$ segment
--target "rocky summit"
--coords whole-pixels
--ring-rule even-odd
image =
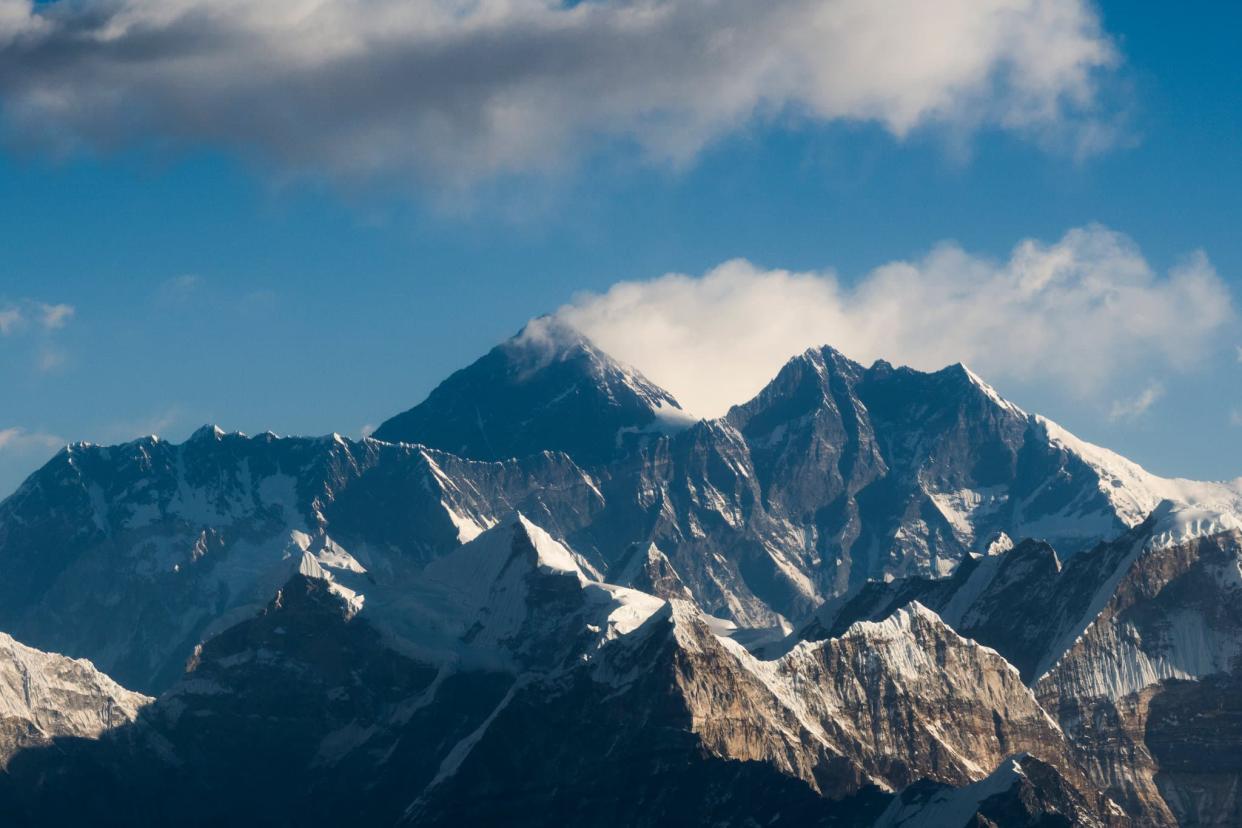
[[[763,391],[716,419],[695,419],[668,393],[555,318],[538,319],[365,438],[248,436],[206,426],[180,445],[152,437],[117,446],[69,445],[0,504],[0,818],[5,825],[454,825],[1197,826],[1242,826],[1242,484],[1163,479],[1010,403],[962,364],[929,374],[880,362],[866,367],[827,346],[793,357]]]

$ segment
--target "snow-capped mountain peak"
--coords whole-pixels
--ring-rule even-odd
[[[576,330],[553,318],[533,319],[520,333],[440,384],[423,403],[384,422],[371,436],[389,442],[419,443],[474,459],[495,460],[527,456],[546,450],[565,451],[582,465],[607,463],[643,436],[676,433],[695,421],[670,394],[649,381],[637,371],[610,358]]]
[[[1056,423],[1036,414],[1031,420],[1045,433],[1049,443],[1076,456],[1094,471],[1099,481],[1099,490],[1113,506],[1119,519],[1128,526],[1138,526],[1167,500],[1176,506],[1185,506],[1235,516],[1242,515],[1242,478],[1229,482],[1208,482],[1162,477],[1151,473],[1136,463],[1112,451],[1081,440]]]

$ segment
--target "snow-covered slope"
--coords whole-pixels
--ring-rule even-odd
[[[48,743],[58,737],[96,738],[104,731],[132,722],[143,708],[154,700],[149,697],[126,690],[85,660],[75,660],[22,645],[6,634],[0,633],[0,768],[20,749]]]
[[[585,467],[606,463],[644,437],[681,431],[695,421],[670,394],[645,379],[641,374],[609,357],[574,329],[552,317],[532,320],[520,333],[441,383],[423,403],[382,423],[373,436],[384,441],[426,444],[471,459],[496,460],[526,456],[545,450],[564,451]]]
[[[1178,531],[1156,541],[1163,544],[1174,544],[1195,535],[1209,534],[1242,522],[1242,477],[1230,482],[1205,482],[1182,479],[1162,478],[1147,471],[1137,464],[1109,450],[1083,441],[1048,419],[1036,416],[1032,419],[1046,434],[1049,442],[1075,455],[1088,465],[1098,476],[1100,491],[1105,494],[1120,519],[1130,527],[1140,524],[1165,501],[1181,506],[1187,506],[1204,513],[1215,513],[1221,518],[1214,523],[1191,520],[1185,512]]]
[[[517,508],[562,534],[581,526],[604,505],[596,482],[565,456],[547,453],[508,463],[471,462],[422,447],[339,438],[281,438],[268,434],[250,438],[208,427],[178,446],[152,437],[112,448],[77,444],[60,453],[0,506],[0,564],[8,575],[0,581],[0,627],[44,649],[89,658],[120,681],[147,691],[161,691],[177,678],[196,643],[261,608],[288,577],[303,566],[319,566],[348,588],[365,571],[371,580],[394,581],[479,534]]]
[[[992,825],[1008,828],[1041,828],[1052,825],[1068,825],[1092,828],[1109,824],[1117,817],[1115,804],[1105,801],[1103,814],[1098,805],[1066,781],[1056,769],[1025,753],[1005,759],[987,778],[961,788],[922,784],[913,786],[893,801],[875,824],[874,828],[969,828]]]
[[[424,659],[437,663],[453,662],[492,669],[551,670],[577,658],[588,658],[603,644],[636,628],[663,605],[662,599],[628,588],[604,583],[582,558],[518,511],[478,537],[422,568],[391,576],[384,573],[338,572],[331,575],[334,585],[346,584],[365,601],[360,616]]]

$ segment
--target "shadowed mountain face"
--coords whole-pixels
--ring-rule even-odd
[[[668,393],[650,383],[636,371],[616,362],[575,331],[548,318],[532,321],[521,333],[441,383],[423,403],[384,422],[373,435],[377,440],[423,444],[470,459],[501,460],[547,451],[564,451],[586,466],[597,466],[614,458],[625,445],[642,436],[677,430],[693,420]]]
[[[867,369],[827,347],[794,357],[764,391],[719,419],[692,422],[667,394],[558,323],[543,319],[443,383],[424,403],[384,424],[374,439],[246,437],[205,427],[180,446],[150,438],[115,447],[71,445],[0,505],[0,628],[25,644],[94,661],[94,666],[43,653],[21,664],[78,666],[0,671],[0,717],[13,758],[0,778],[0,812],[9,824],[469,824],[638,824],[1025,825],[1230,824],[1237,814],[1234,716],[1229,702],[1242,652],[1238,570],[1241,494],[1236,486],[1164,480],[1016,408],[961,365],[928,374],[878,363]],[[52,727],[30,686],[64,702],[78,726]],[[122,690],[98,670],[158,699]]]

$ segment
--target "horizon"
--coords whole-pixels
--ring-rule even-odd
[[[282,433],[269,429],[252,433],[237,429],[228,429],[215,422],[202,422],[179,437],[169,438],[154,432],[116,443],[102,444],[86,440],[71,441],[48,457],[47,463],[64,451],[77,446],[107,448],[128,445],[149,440],[179,445],[192,441],[201,433],[213,431],[216,437],[234,436],[249,439],[256,439],[267,436],[280,440],[316,440],[341,439],[351,443],[361,443],[369,440],[389,442],[372,436],[375,427],[364,426],[357,435],[333,430],[325,433]],[[963,362],[952,363],[937,369],[923,371],[880,358],[873,360],[869,365],[859,362],[830,344],[825,343],[791,355],[782,366],[792,363],[809,353],[831,349],[868,371],[883,363],[897,370],[911,370],[925,374],[936,374],[959,367],[986,393],[1009,405],[1016,405],[992,385]],[[691,424],[724,419],[732,409],[752,401],[752,396],[733,401],[724,411],[709,415],[700,415],[682,405],[682,410],[692,417]],[[545,314],[531,319],[510,337],[497,343],[489,352],[510,343],[523,341],[530,323],[556,319],[555,315]],[[1035,411],[1027,411],[1018,405],[1019,412],[1032,420],[1042,420],[1060,428],[1065,426]],[[1200,482],[1242,484],[1242,473],[1232,478],[1204,479]],[[635,370],[645,379],[651,380],[636,366],[616,360],[622,367]],[[590,338],[570,325],[571,329],[594,347],[599,348]],[[1083,441],[1092,447],[1115,453],[1109,446]],[[669,394],[681,405],[676,393],[657,384],[657,387]],[[23,480],[11,491],[0,495],[0,502],[15,492]],[[1173,479],[1192,479],[1177,475],[1160,475],[1155,476]],[[428,399],[425,395],[410,407],[417,407]],[[30,477],[46,464],[42,464],[31,471]],[[473,361],[457,370],[464,370],[474,365]],[[1149,469],[1138,463],[1144,472],[1153,473]],[[1124,460],[1135,462],[1130,458],[1118,455]],[[395,417],[408,408],[391,414]],[[776,380],[775,372],[768,381]],[[604,352],[611,360],[616,358]]]
[[[176,14],[133,0],[94,16],[87,5],[10,0],[15,13],[0,26],[0,236],[7,255],[0,279],[0,497],[69,442],[118,443],[152,431],[180,438],[204,421],[251,433],[355,434],[424,398],[437,383],[539,314],[560,314],[699,414],[751,397],[790,354],[827,343],[865,365],[878,358],[926,371],[962,361],[1010,400],[1163,476],[1230,481],[1242,473],[1242,248],[1236,236],[1242,162],[1232,145],[1242,121],[1230,29],[1117,1],[1047,0],[1056,15],[972,5],[943,20],[878,5],[844,22],[809,12],[678,2],[634,29],[623,4],[521,4],[496,11],[486,25],[511,51],[480,51],[474,6],[421,18],[386,0],[370,0],[398,38],[333,3],[291,16],[187,1]],[[187,74],[175,59],[194,20],[205,71]],[[453,45],[430,58],[419,46],[448,31]],[[111,39],[112,51],[81,48],[85,31]],[[535,54],[562,61],[563,73],[541,73]],[[413,65],[441,81],[400,82]],[[922,48],[933,25],[947,51]]]

